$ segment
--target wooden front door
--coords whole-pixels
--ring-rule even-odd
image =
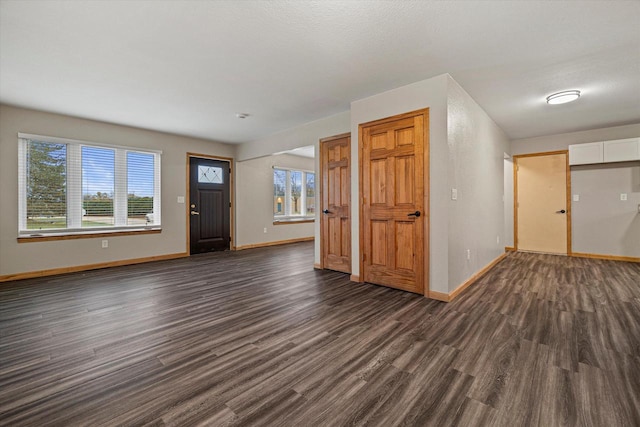
[[[189,223],[190,253],[194,254],[213,251],[229,250],[230,246],[230,162],[205,158],[189,157],[190,171],[189,211],[190,219]]]
[[[428,174],[428,164],[424,160],[424,151],[428,149],[428,111],[424,110],[360,125],[361,145],[360,149],[361,167],[360,175],[361,185],[361,250],[362,256],[361,269],[362,279],[367,282],[388,286],[422,294],[424,293],[425,243],[428,238],[425,225],[428,221],[428,212],[425,208],[424,174]]]
[[[516,249],[520,250],[558,254],[567,254],[570,250],[569,226],[570,216],[570,203],[568,199],[568,165],[566,152],[544,153],[532,155],[514,156],[516,172],[516,195],[515,200],[516,226],[515,241]]]
[[[351,143],[350,133],[320,140],[320,155],[322,187],[321,192],[322,203],[321,224],[321,241],[322,267],[328,269],[344,272],[351,273],[351,253],[350,188],[351,184],[350,165],[350,151]]]

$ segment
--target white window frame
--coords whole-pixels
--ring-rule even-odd
[[[277,166],[273,166],[273,171],[278,170],[286,172],[285,181],[284,211],[284,215],[273,215],[274,222],[293,222],[302,220],[306,221],[315,219],[315,212],[312,214],[307,214],[306,187],[307,182],[306,177],[309,173],[314,175],[314,183],[318,183],[315,177],[316,173],[313,171],[295,168],[290,168]],[[301,214],[294,214],[291,212],[292,208],[291,203],[291,183],[290,176],[291,172],[301,172],[301,198],[300,210]],[[317,184],[314,189],[314,197],[316,196],[315,192],[317,192]],[[272,192],[275,185],[275,181],[272,187]],[[272,175],[272,181],[274,178],[272,173]],[[272,194],[272,198],[276,195]]]
[[[102,233],[111,233],[136,231],[161,230],[161,151],[84,141],[64,138],[22,133],[18,133],[18,203],[18,237],[54,236],[92,234],[97,232]],[[52,229],[27,229],[27,164],[27,145],[30,140],[46,143],[52,143],[65,144],[67,148],[66,168],[67,178],[67,227]],[[115,151],[114,171],[114,225],[97,227],[82,227],[82,209],[83,197],[81,185],[82,168],[81,151],[83,146],[110,149]],[[128,225],[127,202],[127,155],[130,152],[154,155],[154,173],[153,222],[148,225]]]

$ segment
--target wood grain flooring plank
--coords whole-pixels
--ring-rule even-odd
[[[350,282],[347,274],[313,269],[313,242],[242,251],[204,254],[186,258],[3,283],[0,287],[0,426],[142,425],[165,426],[326,426],[361,425],[382,426],[640,426],[640,264],[513,252],[449,304],[380,286]]]

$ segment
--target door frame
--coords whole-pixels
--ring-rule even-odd
[[[567,256],[572,256],[572,251],[571,208],[571,174],[569,160],[569,154],[568,150],[555,150],[557,151],[552,151],[514,155],[512,156],[513,160],[513,194],[514,238],[514,250],[518,251],[518,165],[518,159],[522,158],[564,154],[566,159],[566,207],[567,213],[566,217],[567,227],[567,233],[566,237],[567,241]]]
[[[364,237],[363,204],[364,206],[363,181],[363,153],[364,149],[363,128],[412,117],[419,115],[424,115],[423,135],[424,195],[424,214],[425,218],[424,222],[423,255],[423,296],[430,297],[430,218],[430,142],[429,137],[430,133],[429,108],[425,108],[417,110],[367,122],[358,125],[358,176],[359,186],[358,190],[359,210],[359,282],[364,282],[364,264],[363,251],[365,246]]]
[[[230,173],[229,172],[230,179],[229,183],[230,197],[230,250],[236,250],[234,228],[235,230],[235,206],[234,165],[234,159],[229,157],[218,156],[198,153],[186,152],[186,186],[185,207],[186,229],[186,253],[191,256],[190,245],[190,226],[191,222],[190,207],[190,158],[197,158],[224,161],[229,163]]]
[[[319,170],[318,172],[320,188],[320,203],[319,205],[321,208],[324,200],[324,194],[325,190],[324,185],[323,160],[324,160],[323,155],[322,144],[347,137],[351,137],[351,132],[346,132],[341,134],[319,139]],[[320,268],[325,269],[324,258],[324,246],[326,243],[323,237],[323,228],[325,220],[321,210],[319,210],[320,214]],[[352,225],[351,216],[352,207],[351,202],[352,198],[351,195],[352,191],[349,191],[349,200],[348,200],[350,212],[349,215],[350,226]],[[349,168],[350,174],[349,179],[351,179],[352,164],[351,153],[349,151]],[[353,265],[352,254],[350,254],[351,264],[351,270],[353,270]],[[351,140],[349,143],[349,150],[351,150]]]

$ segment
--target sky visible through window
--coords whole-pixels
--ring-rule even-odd
[[[112,195],[114,191],[115,161],[114,150],[88,146],[82,146],[82,155],[83,195],[94,195],[98,193]],[[129,151],[127,155],[127,184],[128,194],[134,194],[139,197],[154,197],[154,155]]]
[[[154,156],[150,154],[134,152],[127,152],[127,164],[128,194],[134,194],[139,197],[153,197],[154,193]]]

